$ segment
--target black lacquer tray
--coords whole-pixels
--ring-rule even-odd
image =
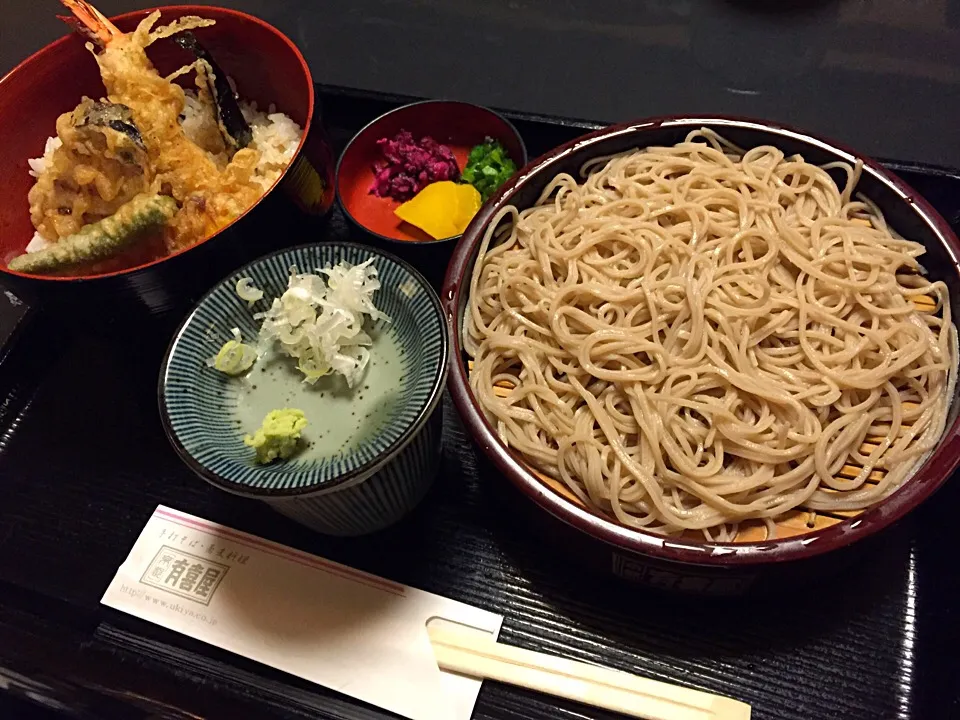
[[[450,403],[446,403],[445,460],[439,481],[419,509],[397,527],[366,539],[336,540],[312,534],[257,503],[225,494],[203,483],[181,464],[163,436],[155,401],[156,373],[173,325],[112,322],[31,307],[14,296],[0,294],[0,665],[0,717],[27,717],[28,707],[49,707],[68,717],[374,720],[393,716],[283,674],[99,606],[99,598],[154,508],[160,503],[504,614],[503,641],[728,694],[753,704],[756,720],[882,719],[937,720],[960,717],[960,631],[958,554],[960,531],[953,508],[960,502],[960,482],[952,481],[925,506],[885,534],[847,571],[780,595],[721,599],[659,594],[616,579],[588,574],[568,560],[568,550],[514,519],[507,505],[517,502],[469,443]],[[486,682],[474,715],[477,720],[592,718],[609,720],[613,715]],[[367,121],[407,99],[321,87],[324,117],[338,147]],[[948,169],[888,162],[956,227],[960,227],[960,173]],[[532,157],[591,128],[592,123],[508,114],[523,135]],[[336,213],[318,238],[347,238],[352,232]]]

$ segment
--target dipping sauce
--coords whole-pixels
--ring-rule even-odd
[[[353,389],[348,388],[342,375],[332,374],[319,378],[314,385],[303,382],[303,375],[287,357],[275,352],[261,359],[250,373],[238,380],[238,400],[233,412],[241,432],[251,432],[257,428],[266,414],[277,407],[296,407],[305,413],[309,423],[302,433],[302,449],[287,462],[294,463],[301,461],[322,462],[334,459],[341,454],[352,452],[377,436],[394,417],[408,375],[409,361],[397,341],[394,329],[379,321],[371,332],[370,360],[363,377]]]

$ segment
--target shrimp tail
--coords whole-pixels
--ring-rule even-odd
[[[102,47],[108,47],[114,39],[122,35],[121,31],[105,16],[90,3],[85,0],[59,0],[71,12],[73,17],[59,16],[76,31],[93,40]]]
[[[101,42],[99,37],[82,23],[73,16],[57,15],[57,18],[64,22],[76,33],[98,44]]]

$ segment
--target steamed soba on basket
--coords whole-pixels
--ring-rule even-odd
[[[74,14],[73,24],[92,41],[86,44],[98,66],[106,94],[100,99],[82,98],[77,108],[58,117],[55,136],[48,140],[42,156],[30,161],[30,171],[37,179],[27,199],[36,233],[23,254],[9,260],[9,269],[30,274],[90,274],[123,269],[186,249],[219,231],[249,208],[276,182],[295,154],[302,135],[301,128],[283,113],[259,111],[256,104],[239,100],[228,78],[192,31],[213,25],[215,21],[191,16],[157,27],[160,11],[149,13],[130,34],[122,32],[85,0],[61,0]],[[146,49],[157,42],[176,43],[196,59],[165,78],[159,74],[147,56]],[[192,78],[195,89],[183,89],[176,80]]]
[[[525,461],[544,482],[567,499],[633,528],[710,540],[751,541],[794,535],[834,524],[889,496],[908,480],[942,436],[957,370],[957,336],[944,283],[927,281],[919,259],[925,247],[893,232],[875,205],[854,193],[862,167],[839,162],[820,167],[767,146],[744,150],[703,129],[674,147],[652,147],[588,161],[579,178],[558,174],[531,209],[506,208],[490,222],[474,268],[463,331],[473,394],[502,441]]]

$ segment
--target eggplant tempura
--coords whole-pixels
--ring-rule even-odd
[[[130,33],[123,33],[85,0],[61,0],[74,14],[82,31],[94,41],[85,45],[95,57],[107,95],[99,101],[84,97],[77,108],[57,118],[57,138],[49,142],[43,159],[31,162],[38,180],[28,195],[32,223],[38,232],[25,254],[10,261],[9,268],[22,272],[99,271],[126,266],[145,259],[134,251],[150,237],[163,237],[153,257],[188,248],[219,230],[247,209],[271,186],[291,160],[300,140],[302,130],[284,114],[259,112],[253,104],[239,103],[223,72],[190,31],[215,24],[212,20],[189,16],[155,28],[161,12],[153,11]],[[191,51],[197,60],[166,78],[159,74],[147,56],[146,47],[175,35],[177,44]],[[186,91],[173,80],[194,72],[196,91]]]

